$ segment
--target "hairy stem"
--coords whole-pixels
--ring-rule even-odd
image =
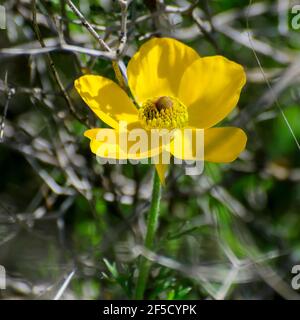
[[[148,217],[147,224],[147,228],[146,235],[144,243],[145,248],[150,250],[153,248],[153,244],[156,231],[158,223],[159,212],[161,193],[161,185],[159,177],[157,172],[155,169],[153,184],[152,196],[151,205]],[[151,265],[150,261],[149,261],[144,257],[140,257],[139,266],[139,273],[138,278],[135,295],[135,299],[144,299],[144,291],[145,291]]]

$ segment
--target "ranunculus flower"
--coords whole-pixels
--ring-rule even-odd
[[[174,130],[178,133],[187,128],[194,130],[204,129],[204,159],[197,159],[213,162],[230,162],[236,159],[245,148],[247,137],[242,129],[234,127],[213,127],[230,113],[238,102],[241,90],[246,82],[246,76],[242,66],[221,56],[200,57],[193,49],[176,40],[169,38],[153,38],[141,46],[138,52],[131,59],[127,67],[128,83],[134,102],[119,85],[107,78],[95,75],[84,75],[75,81],[75,87],[83,99],[99,118],[113,129],[98,128],[87,130],[84,135],[89,138],[92,152],[96,154],[104,141],[97,139],[102,130],[123,130],[119,125],[119,121],[126,121],[128,131],[138,128],[144,129],[149,136],[151,129],[163,129]],[[186,155],[178,154],[179,148],[171,142],[155,151],[147,150],[138,155],[128,153],[128,149],[122,150],[117,141],[108,147],[113,151],[106,156],[122,159],[132,159],[148,157],[166,150],[175,156],[187,160],[193,159],[192,155],[196,147],[194,142],[185,141],[186,137],[181,142],[191,149]],[[155,165],[160,178],[163,183],[167,165],[160,163]],[[128,141],[128,146],[132,145],[133,141]]]

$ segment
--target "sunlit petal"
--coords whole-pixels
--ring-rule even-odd
[[[172,96],[176,97],[178,94],[180,80],[186,68],[190,66],[192,62],[196,61],[200,57],[193,49],[174,39],[168,38],[153,38],[141,46],[138,52],[133,56],[128,65],[127,71],[129,86],[136,101],[141,104],[147,99],[160,96]]]
[[[242,66],[221,56],[200,58],[187,68],[181,80],[179,94],[179,99],[188,107],[189,119],[189,125],[196,128],[208,128],[213,126],[227,116],[236,105],[239,99],[241,90],[246,81],[246,76]]]
[[[111,80],[98,75],[85,75],[75,81],[75,87],[82,98],[86,103],[95,113],[100,119],[110,126],[117,129],[120,120],[129,123],[138,121],[138,116],[137,109],[124,91],[115,83]]]
[[[170,152],[177,158],[187,160],[203,160],[211,162],[223,162],[225,163],[234,161],[245,148],[247,139],[245,132],[239,128],[231,127],[221,127],[219,128],[211,128],[203,130],[203,136],[200,131],[199,138],[196,138],[196,129],[193,129],[193,134],[191,135],[184,134],[182,129],[181,134],[178,130],[178,135],[180,134],[180,138],[174,140],[170,146]]]

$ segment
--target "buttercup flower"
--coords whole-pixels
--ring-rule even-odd
[[[118,140],[109,144],[98,137],[105,133],[113,132],[118,133],[123,130],[119,123],[124,120],[127,124],[127,131],[139,128],[143,129],[149,136],[152,129],[158,130],[162,129],[175,130],[178,134],[188,127],[195,133],[198,129],[204,129],[204,154],[201,160],[226,163],[235,160],[245,147],[247,138],[243,130],[235,127],[213,127],[222,120],[231,112],[238,102],[241,90],[246,82],[246,76],[242,66],[221,56],[200,57],[193,49],[176,40],[169,38],[153,38],[141,46],[140,50],[132,57],[127,67],[128,83],[134,101],[113,81],[104,77],[95,75],[84,75],[75,81],[75,88],[89,107],[94,111],[97,116],[111,128],[98,128],[87,130],[84,135],[89,138],[92,152],[97,154],[100,147],[105,143],[108,150],[107,157],[114,157],[120,159],[133,159],[150,157],[166,150],[176,157],[185,160],[196,159],[195,152],[196,147],[194,139],[190,142],[186,136],[180,140],[184,147],[190,150],[184,154],[178,153],[179,146],[173,141],[154,150],[149,148],[136,154],[131,153],[121,147]],[[157,163],[156,168],[162,182],[164,181],[167,164]],[[128,141],[129,147],[134,142]]]

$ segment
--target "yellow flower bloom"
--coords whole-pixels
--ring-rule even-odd
[[[212,127],[227,116],[237,104],[242,88],[246,82],[246,76],[242,66],[221,56],[201,57],[191,48],[176,40],[168,38],[153,38],[141,46],[140,50],[132,57],[127,67],[128,84],[138,108],[123,90],[114,82],[101,76],[91,75],[84,75],[75,81],[75,87],[83,99],[99,118],[113,129],[90,129],[85,132],[85,136],[91,140],[91,151],[97,154],[97,150],[104,142],[96,138],[102,130],[111,130],[120,131],[119,121],[127,121],[128,129],[141,128],[148,132],[152,129],[177,129],[179,131],[189,127],[193,130],[204,129],[204,159],[198,159],[213,162],[230,162],[236,159],[245,147],[247,138],[243,130],[233,127]],[[173,143],[156,150],[145,150],[139,154],[139,158],[152,156],[161,153],[164,147],[175,157],[181,157]],[[118,149],[117,159],[131,159],[137,156]],[[156,164],[156,168],[163,183],[167,166],[162,164]],[[196,147],[194,142],[190,143],[181,141],[191,147],[190,155]],[[117,141],[107,148],[114,148],[119,145]],[[188,154],[187,161],[191,158]]]

